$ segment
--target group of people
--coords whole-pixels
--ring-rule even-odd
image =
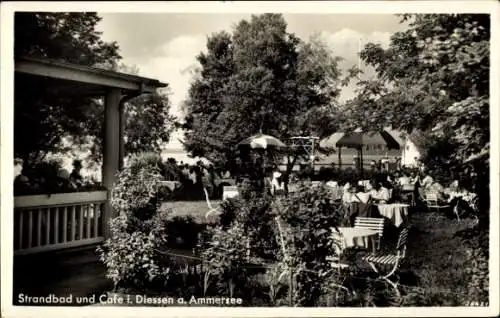
[[[349,183],[344,184],[343,189],[342,201],[346,203],[359,202],[367,204],[374,203],[378,203],[382,204],[387,203],[391,200],[392,193],[391,195],[392,189],[386,184],[388,183],[378,179],[373,179],[366,182],[361,182],[356,185],[352,185]]]
[[[82,169],[82,161],[77,159],[73,161],[73,168],[71,173],[65,169],[56,164],[44,163],[40,163],[31,167],[25,167],[21,161],[15,162],[15,166],[19,167],[18,172],[14,180],[14,195],[22,195],[43,194],[77,191],[86,185],[86,183],[81,173]]]
[[[449,186],[444,186],[424,169],[420,170],[398,170],[391,174],[381,174],[370,180],[357,181],[358,183],[329,181],[325,184],[331,187],[336,197],[347,203],[354,202],[359,202],[367,204],[381,204],[395,202],[410,202],[417,205],[424,204],[428,193],[433,193],[438,201],[445,202],[449,199],[449,193],[454,192],[465,191],[461,183],[458,179],[453,180]]]

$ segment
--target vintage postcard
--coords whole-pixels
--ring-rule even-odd
[[[5,2],[1,4],[2,223],[2,317],[105,316],[287,316],[498,316],[498,200],[499,4],[495,1],[384,1],[190,2]]]

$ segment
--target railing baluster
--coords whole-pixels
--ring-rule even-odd
[[[24,226],[23,225],[23,217],[24,211],[25,210],[21,209],[19,211],[19,236],[18,249],[22,249],[23,247],[23,234],[24,236],[23,230]]]
[[[93,213],[94,219],[94,233],[93,237],[98,237],[99,235],[99,226],[98,219],[99,221],[100,208],[101,204],[99,203],[95,204],[94,205]]]
[[[32,242],[33,238],[33,212],[30,208],[30,210],[28,210],[28,241],[27,248],[31,248],[33,246]]]
[[[50,215],[51,210],[50,207],[47,207],[46,212],[46,241],[45,239],[46,245],[49,245],[50,243],[50,227],[51,219]]]
[[[77,206],[73,205],[71,211],[72,211],[71,220],[71,241],[73,241],[75,240],[76,230],[76,216],[75,218],[76,211],[76,207]]]
[[[88,240],[91,236],[91,216],[92,208],[93,204],[91,203],[86,206],[87,215],[86,222],[86,237]]]
[[[63,213],[63,229],[62,236],[63,234],[62,243],[66,243],[67,241],[67,234],[68,226],[67,228],[68,222],[68,207],[66,206],[64,206]]]
[[[41,252],[75,247],[86,244],[93,244],[102,241],[102,209],[106,198],[105,191],[84,193],[81,198],[74,194],[56,194],[52,196],[39,195],[15,197],[14,211],[14,249],[15,255],[26,255]]]
[[[55,210],[54,230],[54,243],[57,244],[59,243],[59,211],[60,207],[56,207]]]
[[[79,240],[82,240],[83,238],[83,232],[84,214],[84,205],[80,205],[79,208]]]
[[[38,209],[37,222],[37,246],[41,246],[41,241],[42,223],[42,208],[40,208]]]

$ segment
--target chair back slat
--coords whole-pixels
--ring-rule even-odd
[[[399,250],[400,250],[405,247],[406,247],[408,236],[408,231],[409,233],[408,227],[406,227],[400,232],[396,248]]]
[[[330,239],[330,243],[334,251],[336,256],[338,256],[342,254],[342,250],[346,249],[345,242],[345,241],[341,232],[339,232],[336,228],[332,228],[331,231]]]
[[[384,225],[384,219],[382,218],[359,217],[358,217],[356,217],[355,222],[355,227],[362,228],[371,229],[377,231],[377,232],[381,237],[383,235]]]
[[[426,200],[432,202],[437,202],[438,200],[438,196],[436,192],[427,192],[425,196]]]

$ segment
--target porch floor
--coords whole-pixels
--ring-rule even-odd
[[[98,257],[95,251],[96,246],[82,248],[65,251],[41,253],[36,255],[22,256],[15,257],[14,261],[13,280],[13,305],[24,305],[19,303],[19,295],[22,294],[32,296],[48,296],[52,294],[59,297],[73,295],[73,297],[97,295],[96,297],[110,290],[112,286],[111,282],[105,278],[105,270],[103,265],[99,262]]]

